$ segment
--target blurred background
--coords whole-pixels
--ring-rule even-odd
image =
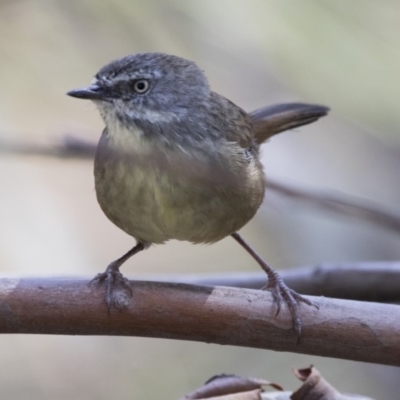
[[[400,214],[400,114],[398,110],[400,99],[399,2],[305,0],[301,1],[237,0],[130,0],[2,1],[0,6],[0,140],[4,143],[14,141],[51,145],[67,133],[92,141],[98,140],[103,124],[94,105],[64,96],[67,90],[88,84],[99,68],[113,59],[135,52],[159,51],[178,55],[196,61],[206,72],[212,87],[248,111],[273,103],[297,101],[323,104],[331,107],[332,114],[312,125],[279,135],[264,146],[263,156],[267,177],[286,184],[339,194],[343,192],[379,204],[390,212]],[[0,398],[11,399],[176,399],[200,385],[211,376],[222,372],[261,377],[276,382],[290,390],[300,386],[290,371],[291,366],[304,367],[314,364],[330,382],[342,391],[360,393],[384,400],[398,398],[399,369],[293,354],[204,344],[140,338],[36,336],[32,335],[2,335],[0,339]],[[1,276],[93,276],[132,246],[134,241],[105,218],[96,202],[91,161],[5,154],[0,155]],[[291,202],[272,193],[267,193],[265,203],[255,219],[243,229],[243,236],[277,269],[328,262],[383,260],[400,260],[399,239],[396,234],[369,223],[322,212]],[[212,246],[198,246],[177,242],[153,248],[129,261],[121,270],[129,276],[162,273],[202,273],[240,271],[258,271],[259,266],[232,240],[228,238]]]

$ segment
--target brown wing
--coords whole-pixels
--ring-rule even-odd
[[[274,135],[281,132],[311,123],[328,114],[329,108],[324,106],[299,103],[288,103],[269,106],[249,113],[253,126],[253,129],[256,141],[261,144]]]
[[[254,136],[252,122],[249,114],[232,102],[223,96],[216,93],[212,92],[208,110],[209,124],[218,134],[224,136],[228,141],[235,142],[245,149],[252,145]]]

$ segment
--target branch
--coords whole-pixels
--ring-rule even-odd
[[[323,210],[332,212],[336,214],[348,216],[360,220],[364,220],[384,228],[400,233],[400,215],[395,214],[388,211],[381,206],[346,194],[335,195],[321,192],[301,189],[269,179],[267,181],[267,187],[279,194],[293,199],[304,204],[310,205]],[[64,158],[93,159],[96,148],[96,144],[90,141],[84,140],[72,135],[65,135],[59,142],[52,145],[45,146],[32,143],[23,143],[0,140],[0,153],[26,155],[35,155]]]
[[[338,195],[296,188],[289,185],[280,183],[267,178],[267,187],[279,193],[308,205],[330,211],[338,214],[355,218],[360,220],[364,220],[382,227],[393,230],[398,233],[400,232],[400,216],[387,211],[383,207],[368,201],[346,194],[342,194]]]
[[[336,264],[325,263],[314,266],[300,267],[279,271],[280,275],[288,286],[299,293],[317,296],[326,296],[336,298],[364,301],[387,302],[400,302],[400,262],[359,262],[357,263],[347,263]],[[154,275],[141,275],[140,279],[156,281],[168,281],[198,285],[213,286],[224,286],[240,288],[259,289],[266,285],[266,275],[262,272],[235,272],[233,273],[218,274]]]
[[[136,336],[166,338],[285,351],[400,366],[400,306],[330,299],[321,297],[311,299],[319,306],[319,310],[312,307],[301,306],[303,325],[303,341],[296,345],[297,339],[292,329],[292,318],[285,306],[276,318],[276,307],[269,292],[218,287],[213,288],[181,284],[137,281],[131,282],[133,293],[131,300],[123,291],[118,297],[120,306],[125,308],[121,311],[112,310],[108,316],[104,301],[104,289],[88,285],[88,281],[61,279],[0,279],[0,333],[34,333],[47,334]]]
[[[93,159],[97,145],[89,141],[83,140],[71,135],[66,135],[52,145],[44,145],[33,143],[13,141],[9,141],[0,139],[0,153],[6,154],[23,155],[45,156],[59,158],[66,158]]]

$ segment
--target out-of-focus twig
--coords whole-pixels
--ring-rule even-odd
[[[78,335],[104,335],[153,337],[195,341],[285,351],[400,366],[400,306],[387,304],[371,303],[315,297],[311,299],[319,308],[301,305],[300,309],[302,321],[302,341],[298,344],[292,325],[292,316],[285,305],[276,317],[276,305],[270,292],[231,288],[198,286],[184,284],[136,281],[131,281],[132,297],[123,287],[115,294],[121,309],[107,312],[104,288],[89,284],[89,280],[53,279],[4,279],[0,280],[0,333],[24,333]]]
[[[367,221],[377,226],[392,230],[398,233],[400,232],[400,215],[395,214],[387,210],[383,206],[346,194],[330,194],[319,191],[315,191],[298,188],[279,182],[267,178],[267,186],[269,190],[291,198],[297,202],[311,206],[315,209],[320,209],[332,212],[338,215],[343,215],[360,220]],[[0,153],[11,154],[48,156],[53,157],[88,159],[92,159],[95,152],[96,146],[93,142],[81,139],[72,135],[66,135],[57,144],[46,146],[42,146],[34,144],[12,142],[0,140]]]
[[[0,139],[0,153],[6,154],[42,156],[66,158],[86,158],[91,159],[94,155],[96,147],[94,143],[84,140],[83,140],[71,135],[66,135],[52,145],[42,145],[38,144]]]
[[[267,181],[267,187],[280,194],[284,195],[302,203],[317,208],[321,208],[338,214],[355,218],[367,221],[385,228],[400,232],[400,215],[392,213],[386,210],[381,206],[377,205],[372,202],[352,196],[348,194],[331,194],[298,188],[269,179]]]
[[[356,263],[323,263],[315,266],[299,267],[279,271],[280,275],[288,286],[297,292],[308,295],[322,296],[363,301],[385,302],[400,303],[400,262],[360,262]],[[139,275],[139,279],[159,281],[166,281],[198,285],[215,286],[223,286],[254,289],[260,289],[266,285],[266,275],[262,272],[235,272],[220,274],[147,275]]]

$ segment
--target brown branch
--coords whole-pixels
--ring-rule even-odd
[[[13,141],[3,140],[5,139],[0,140],[0,153],[15,155],[24,155],[43,156],[59,158],[66,158],[93,159],[96,148],[96,144],[89,141],[83,140],[71,135],[65,135],[52,145],[44,145],[33,143]]]
[[[314,266],[300,267],[279,271],[280,275],[288,286],[298,292],[309,295],[364,301],[387,302],[400,302],[400,262],[359,262],[344,264],[325,263]],[[140,279],[181,283],[210,286],[223,286],[253,289],[258,289],[266,285],[266,275],[262,272],[236,272],[221,274],[151,275],[140,275]]]
[[[267,182],[267,187],[271,190],[279,194],[293,199],[304,204],[340,215],[348,216],[360,220],[364,220],[384,228],[400,233],[400,215],[395,214],[386,210],[382,206],[345,194],[336,195],[321,192],[302,189],[268,179]],[[33,155],[47,156],[61,158],[69,158],[92,159],[96,149],[96,144],[90,141],[84,140],[72,135],[65,135],[57,144],[45,146],[34,144],[13,142],[0,140],[0,153],[8,154]]]
[[[136,281],[131,283],[133,294],[131,299],[121,291],[118,304],[125,307],[122,311],[112,310],[108,316],[104,301],[104,289],[88,285],[88,281],[55,279],[0,279],[0,333],[30,333],[76,335],[109,335],[154,337],[196,341],[285,351],[400,366],[400,306],[329,299],[321,297],[311,299],[319,306],[319,310],[306,306],[301,306],[303,325],[303,338],[301,344],[296,344],[297,339],[291,327],[291,316],[285,307],[275,318],[276,307],[269,292],[217,287],[213,288],[181,284]]]
[[[267,188],[271,189],[280,194],[313,207],[323,209],[343,216],[347,216],[372,223],[399,233],[400,231],[400,216],[392,213],[386,210],[381,206],[357,197],[342,193],[339,195],[324,193],[316,191],[301,189],[269,179],[267,179]]]

